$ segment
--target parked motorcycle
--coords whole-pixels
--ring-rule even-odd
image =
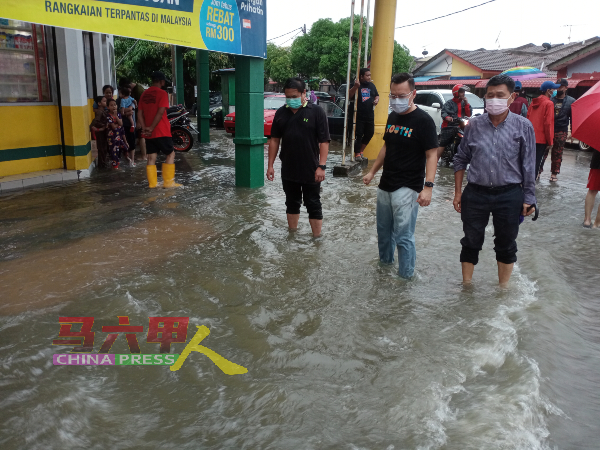
[[[449,126],[458,128],[458,130],[452,142],[447,145],[442,154],[441,159],[445,159],[446,165],[448,165],[453,162],[454,156],[456,155],[459,146],[464,136],[464,132],[465,128],[469,121],[469,118],[456,118],[451,122],[450,122]]]
[[[192,148],[194,141],[191,132],[198,134],[197,130],[191,122],[189,118],[189,112],[185,110],[183,104],[167,108],[167,117],[171,125],[171,132],[175,151],[186,152]]]

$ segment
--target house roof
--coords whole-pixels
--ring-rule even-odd
[[[480,88],[485,88],[489,79],[467,79],[465,80],[432,80],[419,82],[415,82],[415,85],[420,87],[429,86],[452,86],[456,84],[463,84],[471,86],[477,89]],[[541,87],[541,84],[545,81],[555,81],[555,78],[550,78],[547,77],[543,78],[539,78],[522,81],[522,86],[525,88],[532,88]],[[568,88],[574,88],[578,86],[592,86],[599,81],[594,79],[590,80],[580,79],[568,79]]]
[[[553,70],[559,70],[565,67],[569,64],[584,58],[592,54],[600,52],[600,40],[591,40],[591,42],[578,50],[563,57],[555,61],[548,67]]]
[[[600,37],[594,37],[581,42],[574,42],[566,44],[556,44],[547,51],[544,47],[533,44],[528,44],[511,49],[489,50],[482,49],[474,50],[445,49],[427,61],[415,68],[413,72],[417,72],[428,65],[433,63],[445,54],[449,54],[457,57],[482,71],[500,72],[516,66],[525,66],[540,67],[544,64],[544,72],[551,78],[556,77],[556,69],[553,64],[585,48],[590,47],[600,42]]]

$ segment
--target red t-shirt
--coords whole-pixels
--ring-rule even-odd
[[[147,127],[152,124],[159,108],[163,107],[168,108],[169,104],[168,96],[167,92],[155,86],[153,86],[146,90],[145,90],[140,99],[138,109],[143,112],[144,122]],[[171,127],[165,111],[161,119],[155,128],[152,133],[151,138],[167,137],[171,137]]]

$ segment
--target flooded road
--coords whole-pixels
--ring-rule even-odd
[[[547,170],[537,188],[541,219],[521,225],[517,266],[508,290],[499,289],[490,226],[472,287],[464,288],[460,282],[460,216],[452,209],[453,172],[440,167],[431,207],[420,209],[417,225],[417,278],[409,283],[396,277],[396,269],[379,266],[375,222],[376,180],[367,188],[359,178],[333,180],[330,169],[341,160],[340,144],[333,144],[323,191],[324,236],[313,240],[305,210],[297,234],[287,232],[284,199],[277,165],[275,182],[254,190],[234,187],[234,146],[222,132],[212,132],[212,143],[177,157],[177,180],[186,186],[176,191],[147,190],[144,166],[100,174],[77,184],[43,187],[0,197],[0,444],[1,449],[485,449],[599,449],[600,428],[600,231],[581,228],[590,154],[566,149],[559,183],[549,185]],[[194,351],[177,373],[164,366],[53,366],[52,354],[69,352],[70,348],[50,345],[59,335],[59,316],[94,316],[95,354],[107,336],[100,327],[118,324],[117,316],[128,316],[131,325],[145,325],[138,338],[142,353],[158,354],[158,344],[145,342],[149,317],[190,317],[188,341],[200,324],[211,330],[201,344],[249,370],[243,375],[227,376],[205,356]],[[119,336],[110,353],[129,354],[126,338]],[[181,353],[186,344],[172,344],[171,353]]]

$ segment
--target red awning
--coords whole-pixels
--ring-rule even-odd
[[[470,86],[474,86],[482,80],[476,79],[457,79],[453,80],[432,80],[420,82],[415,82],[415,86],[453,86],[458,84],[462,84]]]
[[[558,80],[555,78],[549,78],[546,77],[542,78],[538,78],[521,81],[523,88],[540,88],[543,82],[548,81],[556,82]],[[568,79],[568,88],[575,88],[580,82],[585,81],[589,80],[575,79]],[[479,80],[475,88],[485,88],[488,81],[488,78],[483,80]]]

